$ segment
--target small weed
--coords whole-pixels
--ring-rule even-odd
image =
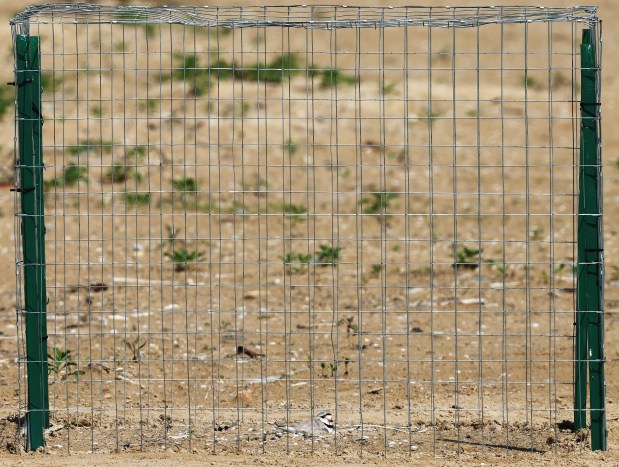
[[[159,108],[160,104],[158,99],[148,99],[146,100],[141,102],[141,106],[145,106],[148,115],[151,115],[156,113]]]
[[[475,248],[470,248],[463,246],[456,251],[456,262],[452,264],[453,268],[458,267],[470,269],[475,269],[479,266],[478,262],[480,250]]]
[[[231,323],[227,321],[222,321],[219,326],[219,331],[221,332],[225,332],[229,331],[231,327]]]
[[[112,182],[117,183],[122,183],[126,181],[133,180],[137,182],[141,181],[141,176],[133,167],[122,164],[113,164],[106,174],[105,179]]]
[[[543,235],[544,231],[543,229],[537,226],[534,226],[531,231],[529,236],[531,241],[540,241],[543,239]]]
[[[331,377],[331,378],[335,377],[335,376],[337,372],[337,364],[321,362],[321,368],[323,371],[323,377]]]
[[[284,54],[275,57],[268,63],[261,62],[253,64],[243,64],[242,68],[233,63],[220,59],[210,64],[208,69],[211,75],[221,80],[231,79],[233,77],[244,80],[276,83],[280,83],[289,78],[300,71],[296,55],[292,54]]]
[[[95,118],[101,118],[102,116],[102,111],[100,107],[98,106],[96,106],[90,109],[90,115]]]
[[[316,254],[316,262],[324,266],[331,265],[336,266],[340,258],[342,247],[333,247],[328,245],[320,245],[318,252]]]
[[[61,377],[61,381],[67,381],[70,377],[74,377],[77,381],[81,375],[85,374],[85,372],[73,367],[77,367],[77,363],[73,360],[71,352],[68,348],[65,352],[58,347],[54,347],[52,354],[48,354],[48,372]]]
[[[352,85],[357,83],[358,81],[357,77],[348,75],[344,73],[338,69],[325,69],[323,70],[313,69],[314,74],[317,74],[321,79],[321,86],[326,87],[336,87],[340,85]]]
[[[502,264],[498,263],[493,259],[490,259],[486,260],[489,265],[490,269],[492,269],[499,273],[502,277],[504,277],[506,272],[506,268],[505,264]]]
[[[250,106],[249,103],[245,102],[238,102],[233,105],[233,107],[232,112],[234,117],[240,118],[244,118],[248,115],[250,110]]]
[[[289,138],[283,146],[283,149],[287,152],[289,156],[293,156],[297,153],[298,149],[298,147],[295,143],[294,145],[293,141]]]
[[[478,115],[477,109],[469,109],[466,113],[467,116],[471,118],[476,118]]]
[[[141,158],[145,156],[147,152],[147,150],[146,146],[140,145],[136,145],[138,146],[133,146],[126,150],[126,157],[129,158]]]
[[[55,187],[75,186],[80,180],[88,184],[87,169],[82,166],[70,163],[64,170],[61,176],[51,180],[44,181],[44,188],[49,189]]]
[[[380,264],[373,264],[371,270],[371,274],[375,277],[379,276],[380,275],[383,268],[384,267]]]
[[[289,274],[301,271],[306,266],[310,263],[311,259],[311,255],[307,255],[302,253],[292,252],[288,252],[282,259],[286,269]]]
[[[386,96],[390,94],[394,91],[396,87],[396,83],[386,83],[382,82],[381,84],[380,82],[380,87],[381,95]]]
[[[92,151],[96,151],[102,153],[107,153],[111,152],[113,147],[112,142],[108,141],[94,140],[87,140],[80,144],[67,147],[67,152],[72,155],[79,156],[80,154],[87,153]]]
[[[196,96],[202,96],[208,89],[210,84],[209,77],[209,69],[200,67],[198,56],[194,54],[192,55],[178,55],[177,58],[181,59],[182,64],[171,72],[171,79],[182,81],[193,87],[191,89],[192,94]]]
[[[364,214],[371,214],[386,213],[390,206],[391,201],[397,198],[397,194],[388,192],[382,192],[378,193],[370,193],[370,196],[366,198],[362,198],[358,203],[365,206],[363,210]]]
[[[538,90],[543,89],[543,87],[542,83],[538,81],[535,77],[531,76],[523,76],[521,82],[523,87],[531,89],[535,89]]]
[[[344,364],[344,375],[347,376],[349,375],[349,371],[348,368],[349,364],[353,361],[349,358],[350,357],[344,356],[342,360]]]
[[[428,110],[430,109],[426,110],[426,117],[429,122],[433,121],[442,116],[441,112],[434,110]]]
[[[132,360],[134,362],[139,362],[141,355],[141,349],[148,345],[146,340],[142,341],[138,335],[133,341],[124,340],[126,347],[131,351],[133,355]]]
[[[559,71],[556,71],[552,76],[552,81],[551,79],[552,86],[558,88],[571,85],[571,79],[565,77],[565,75]]]
[[[354,320],[355,318],[354,316],[350,316],[340,320],[337,325],[346,325],[346,331],[347,335],[354,335],[358,334],[359,330],[359,329],[358,325],[354,324]]]
[[[188,250],[184,248],[180,248],[169,252],[164,253],[164,256],[171,260],[174,265],[174,269],[178,272],[186,270],[190,262],[191,263],[195,263],[203,257],[203,253],[197,250]]]
[[[40,83],[43,93],[50,92],[53,94],[55,93],[57,89],[62,83],[62,78],[57,76],[51,71],[44,71],[46,72],[41,72],[40,77]]]
[[[177,191],[188,192],[198,192],[198,185],[196,179],[189,177],[183,176],[176,179],[172,180],[172,185],[173,189]]]
[[[298,221],[303,220],[304,216],[302,215],[307,213],[307,209],[306,206],[289,203],[281,203],[283,204],[273,206],[273,210],[285,214],[286,218],[292,221]]]
[[[150,202],[150,193],[146,192],[125,192],[124,196],[126,204],[130,206],[139,205],[148,205]]]
[[[149,23],[147,23],[143,25],[146,38],[152,38],[156,36],[157,32],[157,28],[155,24]]]
[[[258,63],[254,65],[246,66],[242,69],[235,69],[235,77],[253,81],[259,81],[276,83],[280,83],[289,78],[300,71],[297,56],[290,53],[281,55],[274,57],[269,63]]]
[[[241,202],[237,201],[233,201],[230,205],[224,208],[222,212],[224,213],[231,214],[246,214],[250,213],[250,209],[244,204]]]

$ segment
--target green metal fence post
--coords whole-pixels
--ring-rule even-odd
[[[603,272],[602,227],[601,164],[601,155],[599,137],[599,80],[593,31],[589,29],[583,31],[583,37],[581,49],[581,143],[579,177],[578,244],[578,273],[576,339],[575,428],[580,429],[586,426],[586,407],[587,363],[590,396],[591,446],[593,450],[606,450],[605,389],[603,339]]]
[[[20,186],[23,254],[23,269],[28,387],[27,448],[33,450],[45,445],[43,430],[49,426],[49,407],[48,382],[45,262],[43,188],[42,130],[39,39],[35,36],[18,35],[16,39],[16,79],[17,95]]]

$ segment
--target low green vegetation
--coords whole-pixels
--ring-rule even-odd
[[[194,178],[183,176],[172,180],[172,185],[173,189],[177,191],[188,192],[198,192],[198,186],[197,182]]]
[[[397,198],[397,193],[385,192],[378,192],[374,193],[370,193],[368,197],[362,198],[358,203],[363,206],[363,213],[368,214],[374,214],[387,213],[390,208],[390,205],[393,200]]]
[[[141,350],[147,345],[147,341],[140,338],[138,335],[134,340],[130,341],[125,339],[125,343],[127,347],[132,353],[132,362],[139,362],[141,357]]]
[[[70,349],[64,350],[58,347],[54,347],[52,353],[48,354],[48,372],[60,377],[61,381],[66,381],[70,378],[75,378],[77,381],[81,375],[86,373],[76,368],[77,364],[73,359],[71,351]]]
[[[128,206],[143,205],[149,205],[151,198],[150,192],[125,192],[124,197],[125,201]]]
[[[287,219],[294,222],[303,220],[307,211],[307,207],[303,205],[290,203],[281,203],[283,204],[274,205],[270,206],[269,212],[280,212],[284,214]]]
[[[323,371],[323,377],[329,377],[333,378],[336,376],[337,370],[337,363],[329,363],[321,362],[321,368]]]
[[[112,151],[113,145],[111,141],[93,140],[87,140],[77,145],[68,146],[66,150],[69,154],[77,156],[90,152],[109,153]]]
[[[174,270],[178,272],[185,271],[192,264],[196,263],[203,257],[204,253],[196,249],[189,249],[185,240],[179,238],[180,231],[171,226],[167,226],[168,236],[162,243],[163,254],[174,266]]]
[[[290,139],[288,139],[283,146],[283,149],[287,152],[289,156],[293,156],[297,153],[298,149],[298,146]]]
[[[127,181],[134,180],[139,183],[142,179],[141,174],[138,173],[134,167],[123,164],[113,164],[107,172],[105,177],[105,181],[110,181],[116,183],[123,183]]]
[[[140,145],[135,145],[137,146],[132,146],[127,149],[126,152],[126,157],[129,158],[141,158],[145,156],[147,152],[147,150],[146,146]]]
[[[354,323],[355,318],[354,316],[350,316],[342,319],[338,322],[338,325],[346,325],[346,334],[349,335],[355,335],[359,333],[359,327],[358,325]]]
[[[178,68],[174,69],[171,74],[172,79],[186,82],[191,88],[191,92],[196,96],[202,96],[208,91],[210,84],[209,72],[208,68],[202,67],[200,66],[198,57],[195,53],[191,55],[182,55],[176,56],[182,61]]]
[[[335,247],[323,244],[319,246],[319,249],[316,253],[316,262],[324,266],[333,265],[331,266],[336,266],[340,259],[340,255],[343,247]]]
[[[285,266],[287,272],[291,274],[297,272],[301,271],[310,263],[311,259],[311,255],[297,252],[288,252],[282,259]]]
[[[44,189],[50,189],[55,187],[59,187],[73,186],[80,182],[88,183],[87,171],[86,167],[72,163],[65,167],[62,173],[59,177],[49,180],[44,181]]]
[[[480,250],[475,248],[471,248],[463,246],[456,250],[456,260],[452,265],[454,268],[457,267],[468,269],[475,269],[478,267],[480,259]]]
[[[319,77],[320,79],[321,86],[326,87],[336,87],[342,85],[352,85],[358,83],[358,78],[346,73],[341,70],[333,68],[324,69],[312,68],[312,74]]]

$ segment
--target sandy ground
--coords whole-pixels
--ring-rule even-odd
[[[171,390],[149,380],[146,384],[134,384],[131,380],[145,378],[152,370],[144,364],[130,364],[124,341],[143,325],[149,309],[162,308],[173,302],[184,303],[188,309],[198,308],[199,304],[214,298],[199,287],[194,295],[192,288],[185,296],[183,292],[164,291],[149,297],[147,291],[139,288],[115,287],[115,295],[95,295],[94,303],[86,303],[80,290],[53,296],[49,314],[56,317],[53,333],[86,323],[102,331],[101,336],[88,340],[70,336],[62,343],[77,353],[91,352],[93,347],[103,360],[110,359],[115,365],[116,360],[124,360],[126,368],[120,376],[129,381],[110,389],[102,384],[81,383],[79,391],[96,399],[104,410],[97,416],[87,414],[81,418],[60,412],[54,421],[58,425],[67,422],[67,418],[74,428],[71,430],[73,453],[69,461],[64,455],[67,442],[62,432],[46,454],[22,454],[20,457],[10,451],[14,451],[15,414],[19,397],[15,383],[17,375],[14,359],[16,358],[14,275],[10,268],[0,271],[0,309],[4,316],[0,328],[0,356],[2,357],[0,379],[0,425],[5,451],[0,451],[0,462],[8,465],[35,464],[65,465],[67,462],[92,465],[151,465],[155,462],[164,464],[225,464],[265,463],[319,464],[379,464],[409,461],[405,454],[409,436],[398,436],[397,432],[383,435],[379,429],[369,433],[370,440],[363,451],[353,442],[359,435],[356,432],[340,433],[335,441],[339,444],[337,457],[333,455],[334,441],[327,441],[312,457],[304,453],[285,455],[287,438],[275,440],[268,453],[256,458],[251,454],[259,451],[258,438],[252,438],[244,431],[243,436],[248,436],[241,453],[234,453],[236,443],[233,440],[241,434],[234,428],[216,438],[222,451],[218,456],[208,455],[210,438],[201,434],[201,427],[193,428],[196,440],[193,445],[156,446],[162,453],[127,452],[113,455],[83,454],[90,448],[91,424],[95,421],[106,426],[106,422],[114,422],[108,400],[123,399],[122,407],[128,415],[120,438],[109,429],[109,437],[98,438],[100,450],[115,450],[120,439],[124,450],[135,451],[139,449],[139,436],[155,440],[163,426],[171,425],[170,434],[181,434],[188,431],[185,415],[172,416],[168,422],[165,411],[165,399],[170,398],[178,405],[186,408],[190,392],[182,383],[183,378],[190,370],[196,386],[192,394],[199,394],[206,401],[205,408],[211,400],[224,410],[219,422],[233,421],[238,416],[238,384],[212,384],[212,373],[205,363],[196,363],[191,368],[182,363],[167,369],[168,374],[182,381]],[[412,398],[407,397],[405,384],[406,366],[398,362],[400,348],[412,348],[412,359],[420,363],[431,341],[423,331],[413,346],[407,343],[406,336],[394,336],[388,347],[377,337],[381,329],[380,315],[370,311],[384,302],[380,294],[381,275],[363,274],[363,280],[369,286],[362,307],[368,314],[364,314],[364,330],[370,336],[365,344],[377,353],[364,354],[366,364],[359,366],[351,365],[350,376],[343,378],[338,388],[341,400],[338,425],[351,427],[357,419],[354,410],[359,389],[356,380],[361,372],[368,379],[381,380],[383,370],[375,363],[380,361],[382,351],[395,363],[389,368],[390,374],[398,376],[389,384],[389,400],[383,399],[380,382],[366,389],[363,406],[367,409],[366,422],[381,423],[383,406],[387,403],[390,423],[402,425],[411,422],[419,431],[413,435],[413,441],[419,449],[411,454],[412,461],[431,465],[500,465],[509,463],[518,465],[569,463],[574,465],[613,465],[619,463],[616,453],[619,413],[614,408],[619,370],[615,363],[619,350],[616,346],[617,287],[609,283],[616,279],[614,254],[619,247],[616,243],[616,225],[612,215],[605,216],[605,249],[608,282],[606,291],[607,374],[609,453],[589,453],[586,440],[583,451],[575,436],[567,431],[557,433],[541,416],[529,427],[524,411],[516,412],[509,424],[502,419],[500,408],[503,395],[510,394],[512,407],[532,403],[535,407],[555,406],[557,421],[570,418],[570,386],[558,385],[557,393],[551,395],[548,386],[528,392],[518,385],[508,386],[506,394],[500,385],[488,388],[483,393],[487,408],[485,421],[479,424],[478,417],[479,400],[474,378],[478,377],[478,368],[473,358],[462,356],[461,377],[463,380],[460,406],[472,409],[472,415],[463,414],[460,431],[453,424],[453,386],[447,377],[434,387],[437,406],[446,412],[439,414],[436,431],[423,432],[428,423],[429,384],[419,384]],[[254,294],[260,288],[250,285],[260,283],[259,274],[269,274],[270,277],[287,277],[297,289],[293,287],[294,295],[285,296],[281,287],[270,288],[269,299],[272,307],[277,308],[272,304],[291,303],[301,304],[304,298],[303,286],[309,275],[301,273],[287,276],[282,265],[276,265],[269,271],[248,268],[242,275],[248,286],[232,294],[233,298],[222,298],[218,305],[230,314],[221,313],[214,321],[211,316],[204,325],[207,329],[202,336],[197,323],[188,329],[197,331],[192,343],[189,340],[172,341],[165,334],[169,325],[174,330],[174,320],[148,321],[148,325],[161,327],[161,336],[149,340],[148,360],[155,362],[164,354],[168,359],[178,358],[185,353],[212,355],[221,362],[220,374],[233,374],[241,369],[245,379],[261,377],[263,365],[253,362],[241,363],[229,354],[238,343],[251,345],[262,344],[259,331],[253,333],[248,330],[262,328],[263,323],[276,331],[285,325],[301,330],[308,326],[329,326],[356,313],[357,305],[345,291],[336,298],[322,287],[312,299],[317,318],[308,318],[307,312],[291,315],[291,322],[284,322],[284,315],[274,314],[268,321],[253,317],[252,312],[259,313],[263,304]],[[619,146],[619,135],[613,131],[613,123],[617,120],[615,63],[607,58],[604,63],[604,95],[605,213],[610,213],[618,195],[615,178],[619,178],[612,151]],[[540,334],[555,332],[557,335],[568,335],[571,327],[569,320],[562,319],[557,323],[549,322],[548,313],[542,312],[549,305],[541,280],[532,284],[542,289],[539,295],[531,297],[531,307],[541,311],[533,315],[534,323],[515,321],[510,324],[515,336],[510,355],[513,360],[527,360],[527,344],[521,336],[532,323],[541,326]],[[288,388],[276,384],[269,394],[269,402],[290,401],[292,420],[307,407],[307,398],[312,397],[317,406],[329,406],[334,383],[318,365],[312,372],[319,376],[313,385],[314,395],[303,387],[291,398],[287,395]],[[298,350],[299,360],[288,367],[283,362],[270,361],[269,369],[274,374],[293,373],[292,382],[307,383],[310,376],[302,349],[310,341],[312,332],[297,332],[297,338],[282,342],[280,340],[267,348],[271,359],[284,354],[287,347]],[[48,271],[48,280],[63,284],[93,283],[110,277],[132,277],[138,271],[132,268],[110,270],[103,267],[94,274],[80,268]],[[281,229],[281,220],[263,221],[250,218],[241,227],[232,215],[222,216],[210,236],[228,237],[259,229]],[[0,224],[1,250],[8,258],[13,258],[13,197],[7,190],[0,200],[5,223]],[[390,286],[404,286],[408,277],[422,285],[416,298],[420,302],[431,300],[424,288],[423,264],[429,259],[424,255],[424,243],[411,252],[416,257],[418,270],[410,276],[398,270],[390,275]],[[449,224],[435,226],[443,237],[435,239],[446,246],[437,252],[435,259],[439,264],[436,271],[437,283],[449,286],[453,274],[449,262]],[[80,238],[76,225],[54,224],[54,237],[58,242],[50,243],[48,258],[79,258],[79,253],[65,250],[65,244],[59,240],[66,236]],[[162,208],[167,217],[155,225],[129,226],[129,233],[137,238],[163,237],[168,220],[172,219],[176,204]],[[498,290],[484,290],[484,299],[488,302],[487,331],[500,333],[502,323],[491,316],[499,316],[503,298]],[[151,268],[150,279],[180,281],[188,278],[198,284],[205,273],[204,267],[189,273],[176,273],[168,268]],[[461,305],[459,329],[465,334],[474,332],[481,323],[476,320],[477,306]],[[337,270],[339,286],[356,286],[359,280],[353,259],[344,260]],[[216,332],[227,331],[231,323],[237,326],[235,310],[239,299],[249,317],[242,322],[247,329],[247,341],[239,342],[234,333]],[[359,342],[358,336],[348,334],[340,325],[338,335],[341,360],[347,353],[355,356]],[[460,343],[477,349],[483,344],[486,358],[500,356],[500,343],[495,339],[482,340],[471,336],[470,341]],[[107,311],[117,299],[126,309],[136,309],[134,321],[117,324]],[[453,303],[447,302],[436,310],[445,313],[437,317],[434,328],[448,332],[453,321]],[[12,163],[12,125],[7,120],[1,125],[7,136],[0,148],[9,170]],[[57,380],[57,407],[75,404],[74,394],[64,390],[73,386]],[[327,362],[332,359],[332,343],[327,341],[314,342],[314,359]],[[318,182],[312,186],[318,191],[331,189],[332,169],[328,167],[316,171]],[[332,269],[315,268],[312,285],[327,287],[333,282]],[[422,306],[405,322],[410,327],[426,327],[429,312]],[[379,262],[385,250],[370,241],[365,247],[366,261]],[[605,57],[612,57],[617,31],[608,27],[604,31]],[[539,452],[531,453],[491,448],[504,443],[506,433],[510,433],[512,445],[526,450],[532,443]],[[70,215],[75,213],[75,206],[49,201],[46,210]],[[557,340],[553,349],[546,354],[550,358],[569,352],[570,339]],[[244,261],[258,261],[257,250],[261,246],[248,240],[243,252]],[[186,222],[181,227],[189,237],[199,231],[206,232],[207,226],[199,221],[197,216],[193,224]],[[610,18],[619,13],[619,7],[611,1],[601,2],[601,18]],[[301,222],[286,223],[291,238],[303,238],[307,227]],[[148,240],[145,254],[148,261],[157,262],[157,256],[161,257],[161,247]],[[485,379],[501,381],[502,366],[488,364],[484,373]],[[436,353],[453,357],[450,341],[437,339],[434,343]],[[384,175],[369,166],[363,175],[366,180],[376,180],[381,175],[396,179],[397,169]],[[298,174],[293,171],[287,173],[290,177],[289,185],[275,186],[275,188],[302,189],[309,186],[298,182]],[[571,364],[557,364],[557,382],[570,380]],[[390,224],[390,236],[404,236],[404,226],[395,215]],[[236,175],[221,170],[222,180],[210,188],[224,189],[230,181],[237,182]],[[571,294],[564,294],[552,302],[559,310],[570,310]],[[320,220],[312,226],[312,234],[321,236],[333,226],[329,222]],[[147,425],[138,425],[139,407],[149,406],[149,416],[155,421]],[[222,244],[210,251],[217,251],[220,259],[234,254],[234,245]],[[308,201],[325,213],[331,209],[328,198],[322,199],[318,196]],[[473,289],[477,272],[463,273],[460,286]],[[408,376],[421,382],[428,378],[430,367],[420,364],[418,372]],[[382,450],[382,443],[393,442],[392,459],[385,459],[375,453]],[[115,225],[87,226],[86,235],[114,230]],[[379,224],[368,222],[364,236],[379,235],[384,231]],[[249,209],[259,209],[262,199],[249,195],[242,200]],[[395,320],[406,319],[399,311],[398,299],[387,302]],[[524,378],[525,365],[514,364],[512,368],[513,381]],[[515,283],[527,281],[526,274],[515,270],[509,272],[509,280]],[[293,440],[291,451],[307,451],[311,443],[306,441]],[[269,422],[286,418],[281,406],[269,406],[273,414]],[[87,378],[107,380],[104,370],[89,368]],[[354,177],[342,178],[342,191],[355,190],[356,182]],[[370,132],[364,142],[371,157],[375,140],[381,136]],[[448,360],[435,367],[446,375],[454,374],[454,367]],[[194,415],[193,424],[211,423],[211,413],[207,409],[205,415]],[[512,290],[510,306],[520,308],[523,294]],[[247,411],[246,426],[260,426],[260,417]],[[19,8],[15,2],[10,8],[0,7],[0,14],[7,19]],[[266,248],[271,258],[277,258],[282,252],[281,244]],[[537,376],[549,373],[548,365],[536,363],[533,370]],[[516,174],[507,178],[507,187],[516,188],[522,179]],[[555,258],[569,260],[570,250],[557,247]],[[247,404],[250,409],[257,404],[255,399],[264,398],[258,389],[249,395],[253,398]],[[62,312],[65,300],[78,312],[67,317]],[[422,222],[415,226],[420,239],[430,233]],[[230,274],[239,283],[238,273],[234,268],[218,270],[219,275]],[[516,232],[524,227],[521,222],[508,226],[513,238],[519,238]],[[460,227],[464,231],[476,228],[473,220],[464,219]],[[491,86],[485,87],[483,96],[491,99],[499,91]],[[481,453],[477,445],[483,432],[488,451]],[[557,453],[546,443],[549,436],[557,436]],[[532,254],[542,260],[549,254],[542,246]],[[463,442],[461,451],[455,452],[453,439],[459,435]],[[407,207],[402,201],[394,206],[394,214],[403,213]],[[259,189],[261,178],[251,179],[254,174],[244,176],[243,181],[251,181]],[[533,139],[544,137],[544,129],[535,128],[531,134]],[[330,159],[327,153],[315,156],[318,162],[329,164]],[[531,179],[534,184],[548,184],[543,174]],[[222,87],[220,96],[231,97],[236,90]],[[214,201],[220,206],[228,206],[233,201],[225,197]],[[354,163],[354,156],[342,154],[341,163]],[[93,310],[99,312],[91,314],[98,318],[84,321],[81,316]],[[120,337],[104,332],[105,326],[112,325]],[[437,201],[437,208],[446,210],[449,200]],[[397,105],[385,107],[386,115],[392,112],[397,115]],[[355,200],[342,199],[349,209],[354,210]],[[258,129],[252,127],[251,119],[248,119],[246,134]],[[570,180],[570,173],[556,174],[562,180]],[[275,181],[281,171],[265,174]],[[489,255],[500,255],[500,250],[487,248]],[[12,61],[8,47],[4,53],[8,64]],[[475,290],[463,296],[470,299],[478,296]],[[440,93],[441,85],[449,95],[448,83],[437,84]],[[538,345],[548,346],[549,340],[539,338]],[[448,189],[449,185],[436,184],[435,190]],[[103,244],[101,255],[113,254]],[[492,220],[484,227],[485,231],[495,228]],[[438,433],[438,445],[433,443],[432,433]],[[492,211],[490,202],[486,212],[489,215],[500,211]],[[104,354],[105,348],[123,349]],[[459,188],[477,188],[464,182]],[[148,307],[140,302],[148,295]],[[128,251],[131,245],[115,246]],[[342,107],[340,116],[346,116],[347,109]],[[512,93],[518,99],[515,81]],[[538,229],[548,231],[548,226],[540,225]],[[516,126],[513,129],[515,135],[522,129]],[[114,206],[101,207],[103,213]],[[345,252],[354,248],[343,244]],[[434,458],[431,447],[438,446]],[[330,310],[339,310],[335,318]],[[411,419],[406,409],[415,413]],[[474,92],[474,89],[464,89],[462,92]],[[433,142],[441,142],[440,134]],[[459,141],[460,145],[475,141]],[[557,5],[568,5],[568,2],[558,2]],[[395,191],[404,187],[389,187]],[[291,242],[292,248],[301,243]],[[283,129],[275,137],[281,138]],[[73,144],[69,137],[65,144]],[[243,190],[252,192],[252,186]],[[12,79],[7,73],[6,82]],[[60,282],[63,273],[68,275]],[[474,158],[464,161],[474,163]],[[570,227],[558,225],[557,229]],[[252,162],[251,155],[245,162]],[[468,175],[463,171],[462,180]],[[458,5],[466,5],[466,2],[458,2]],[[491,271],[482,271],[491,276]]]

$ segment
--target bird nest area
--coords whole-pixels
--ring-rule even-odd
[[[132,10],[114,10],[114,18],[89,12],[85,17],[40,6],[15,21],[20,29],[41,37],[48,337],[51,425],[47,437],[48,451],[178,450],[317,451],[450,455],[481,450],[576,450],[588,446],[587,432],[573,433],[569,421],[573,416],[577,127],[580,29],[593,19],[591,10],[570,10],[570,15],[523,20],[514,13],[479,27],[454,28],[445,9],[435,13],[436,26],[370,28],[332,22],[333,9],[318,9],[295,25],[256,23],[232,23],[226,18],[201,24],[186,11],[167,22],[129,16]],[[283,434],[276,426],[310,418],[325,410],[334,415],[337,432],[308,436]],[[321,18],[334,27],[309,27]]]

